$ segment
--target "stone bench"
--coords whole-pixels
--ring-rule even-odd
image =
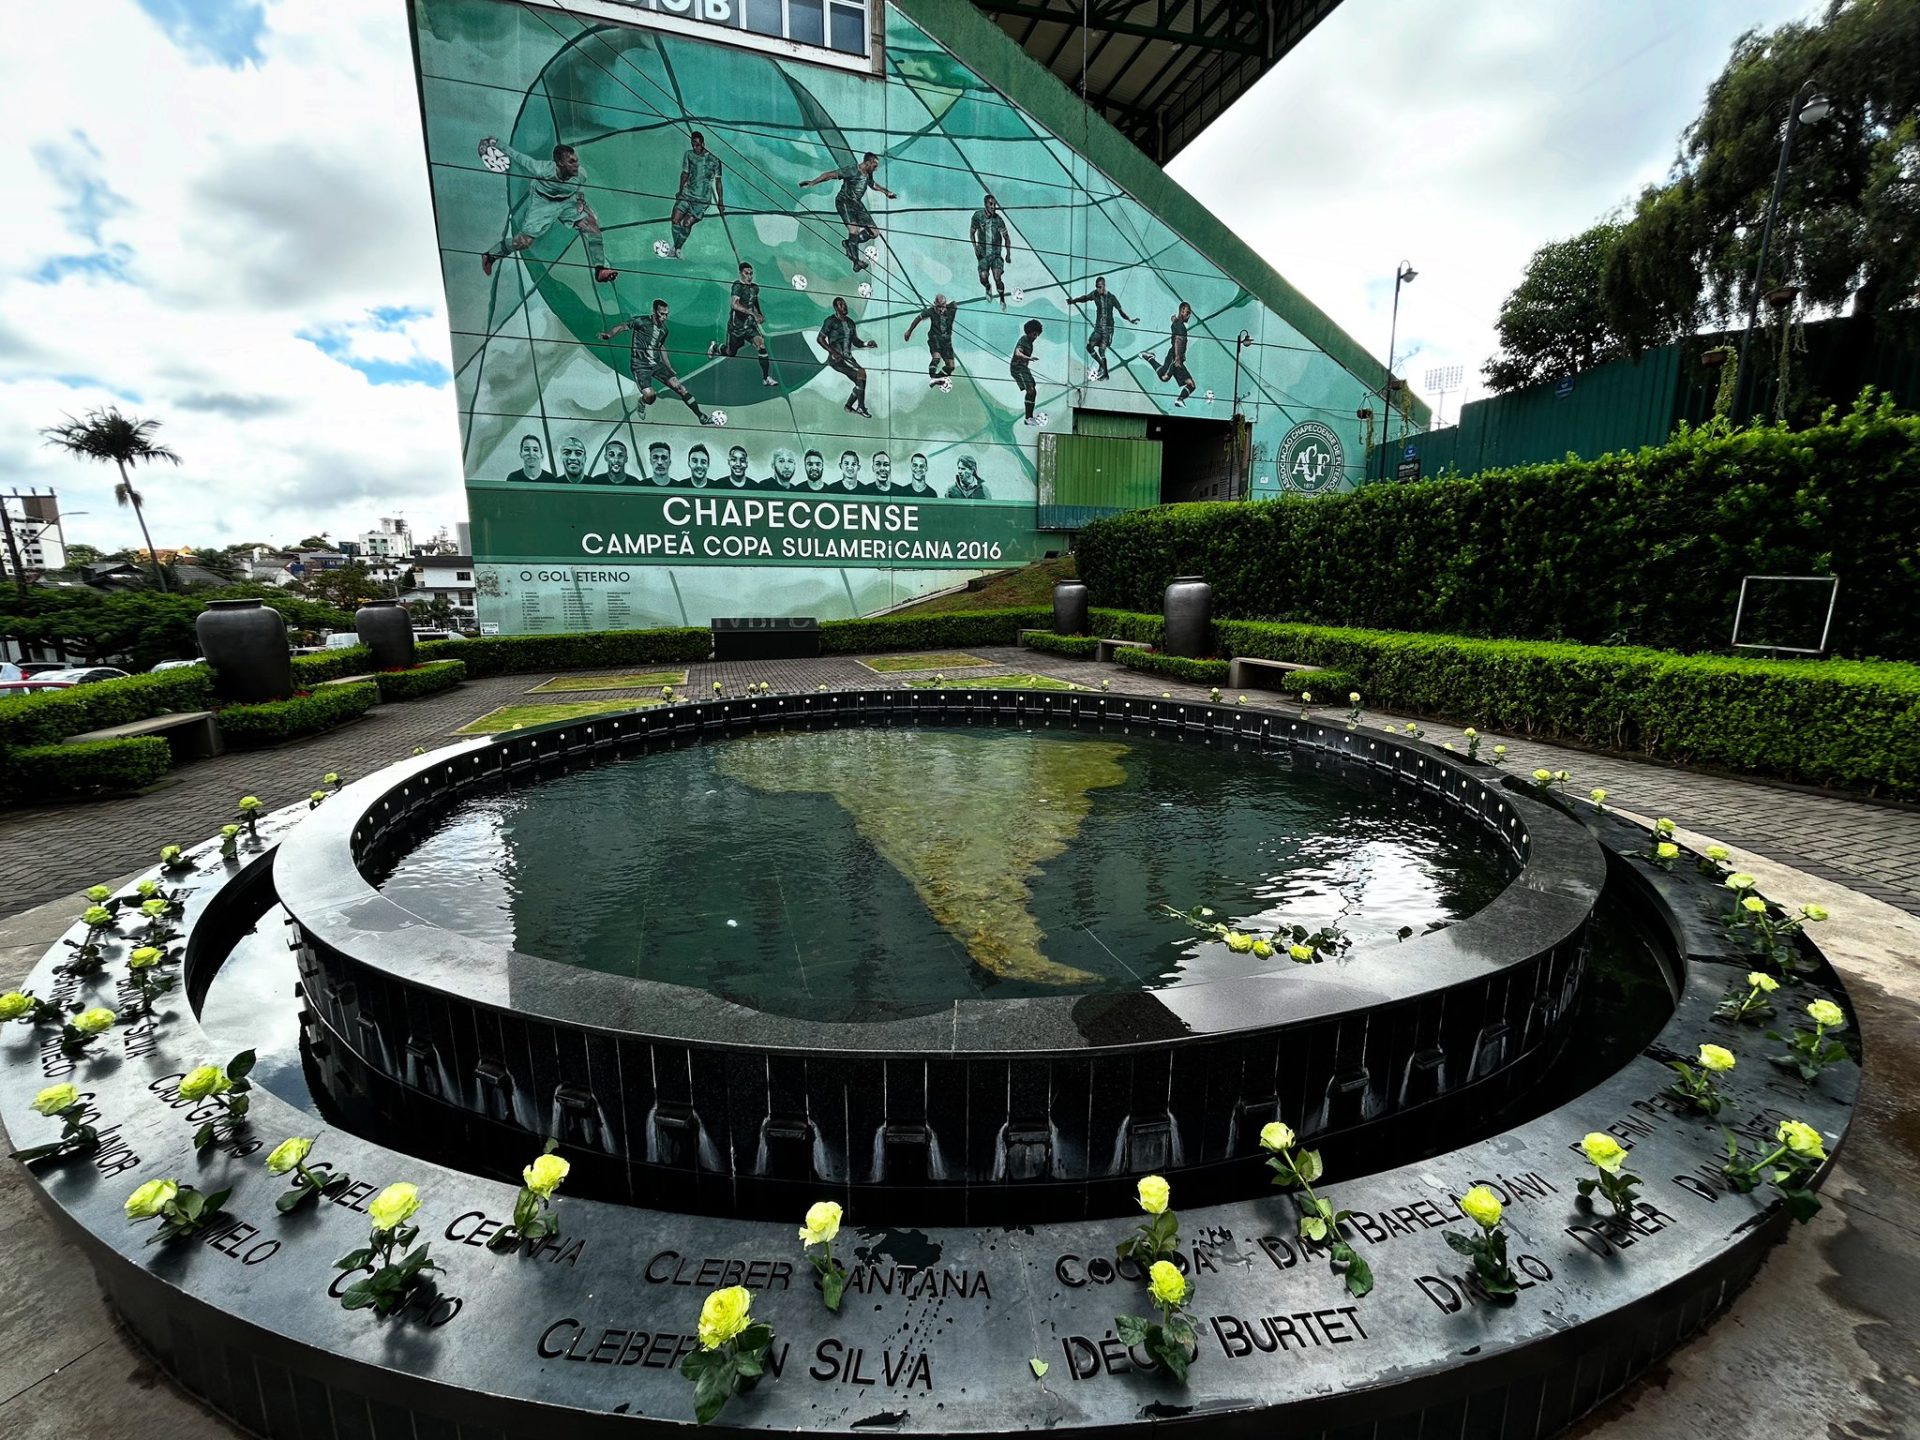
[[[1323,667],[1249,657],[1235,657],[1230,664],[1227,689],[1238,690],[1256,688],[1251,682],[1253,677],[1263,671],[1278,672],[1282,675],[1317,672]]]
[[[76,743],[157,735],[167,740],[176,763],[186,760],[210,758],[224,752],[224,742],[213,711],[194,711],[165,714],[142,720],[67,736],[62,743]]]
[[[1096,659],[1101,662],[1111,662],[1116,651],[1123,649],[1152,649],[1147,643],[1115,638],[1097,638],[1096,643]]]
[[[370,672],[363,674],[339,677],[321,682],[314,688],[363,683],[377,683],[375,675]]]

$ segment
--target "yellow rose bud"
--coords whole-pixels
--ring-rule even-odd
[[[1534,770],[1532,778],[1537,782],[1544,784],[1553,779],[1552,771],[1542,768]]]
[[[530,1165],[523,1168],[523,1183],[527,1189],[543,1199],[550,1200],[570,1171],[570,1162],[554,1154],[542,1154]]]
[[[77,1088],[69,1083],[62,1083],[40,1090],[29,1107],[43,1116],[51,1117],[77,1103],[79,1098]]]
[[[1166,1211],[1170,1200],[1170,1185],[1164,1178],[1158,1175],[1150,1175],[1139,1181],[1137,1188],[1137,1202],[1144,1212],[1158,1216]]]
[[[1754,971],[1748,973],[1747,982],[1750,988],[1765,993],[1771,993],[1778,989],[1778,982],[1772,977],[1762,972]]]
[[[1589,1161],[1599,1168],[1610,1173],[1617,1173],[1622,1167],[1627,1157],[1627,1152],[1614,1137],[1600,1132],[1590,1132],[1581,1140],[1582,1148]]]
[[[174,1200],[178,1193],[178,1183],[170,1179],[161,1179],[147,1182],[138,1187],[125,1202],[124,1209],[129,1218],[135,1220],[149,1219],[161,1214],[165,1207]]]
[[[13,1021],[28,1013],[33,1007],[32,998],[20,992],[12,991],[0,995],[0,1023]]]
[[[136,887],[136,891],[143,900],[154,898],[159,891],[160,887],[156,881],[150,879],[140,881]]]
[[[824,1200],[809,1206],[799,1237],[806,1246],[830,1244],[839,1232],[844,1211],[838,1203]]]
[[[113,913],[103,906],[91,906],[84,911],[82,918],[83,922],[92,928],[103,928],[111,924],[114,918]]]
[[[337,772],[327,772],[323,777],[323,783],[327,785],[338,785],[340,782],[340,778]]]
[[[1655,821],[1655,831],[1664,836],[1669,836],[1673,834],[1675,829],[1674,823],[1670,818],[1662,817]]]
[[[1478,738],[1479,731],[1472,727],[1467,727],[1463,732],[1464,737],[1470,739]]]
[[[238,803],[241,811],[255,811],[261,808],[261,802],[256,796],[244,796]]]
[[[117,1018],[114,1012],[104,1007],[92,1007],[81,1012],[72,1019],[71,1024],[74,1029],[85,1035],[96,1036],[111,1028]]]
[[[747,1329],[750,1323],[749,1311],[752,1299],[751,1292],[739,1285],[711,1292],[703,1303],[697,1326],[699,1342],[704,1349],[713,1350],[738,1336]]]
[[[1827,1158],[1820,1133],[1811,1126],[1797,1121],[1783,1121],[1778,1128],[1777,1139],[1795,1155],[1801,1158],[1814,1161],[1823,1161]]]
[[[310,801],[314,803],[322,802],[327,796],[327,792],[323,790],[315,790],[310,793]]]
[[[1153,1263],[1149,1271],[1150,1293],[1155,1302],[1162,1307],[1171,1307],[1183,1303],[1188,1293],[1188,1284],[1185,1276],[1170,1261],[1160,1260]]]
[[[232,839],[240,834],[242,827],[236,824],[226,824],[221,827],[220,833],[223,839]]]
[[[1259,1136],[1259,1143],[1263,1149],[1276,1153],[1289,1149],[1294,1145],[1296,1137],[1294,1131],[1282,1122],[1275,1121],[1264,1125]]]
[[[1259,958],[1269,958],[1274,953],[1272,945],[1264,939],[1254,939],[1251,949],[1254,955]]]
[[[284,1141],[270,1152],[264,1163],[269,1174],[277,1176],[289,1173],[302,1163],[310,1152],[313,1144],[311,1138],[293,1137]]]
[[[169,905],[165,900],[157,899],[151,899],[141,903],[140,912],[150,919],[156,919],[165,915]]]
[[[1238,953],[1246,953],[1252,949],[1253,942],[1251,937],[1243,933],[1230,930],[1225,937],[1225,941],[1231,951]]]
[[[1743,872],[1735,872],[1727,877],[1724,883],[1726,887],[1737,891],[1754,888],[1755,882],[1753,875]]]
[[[1602,804],[1606,798],[1608,793],[1604,788],[1595,788],[1590,791],[1590,799],[1597,805]]]
[[[1701,1066],[1709,1071],[1720,1072],[1729,1071],[1735,1067],[1736,1057],[1728,1050],[1715,1044],[1702,1044],[1699,1048],[1698,1059]]]
[[[231,1088],[231,1083],[220,1069],[211,1065],[202,1065],[188,1072],[178,1083],[177,1090],[180,1099],[191,1101],[197,1101],[226,1091]]]
[[[1465,1215],[1486,1230],[1490,1230],[1499,1223],[1503,1213],[1503,1204],[1489,1187],[1477,1184],[1458,1200],[1458,1206]]]
[[[133,969],[146,969],[157,965],[163,957],[163,951],[156,947],[144,946],[136,948],[130,952],[128,960],[129,967]]]
[[[1658,843],[1656,850],[1657,857],[1664,860],[1671,860],[1677,857],[1679,853],[1679,847],[1673,842],[1663,842]]]
[[[1558,771],[1554,772],[1554,778],[1558,781],[1565,782],[1571,779],[1570,772],[1563,769]]]
[[[369,1205],[369,1213],[374,1229],[385,1232],[394,1230],[414,1215],[421,1208],[417,1188],[410,1183],[398,1182],[387,1186]]]
[[[1726,861],[1730,852],[1726,846],[1718,844],[1710,844],[1706,848],[1704,853],[1708,859],[1715,861]]]
[[[1302,691],[1300,697],[1302,703],[1309,703],[1313,700],[1310,692]]]
[[[1811,1002],[1807,1007],[1807,1012],[1817,1025],[1825,1029],[1843,1028],[1846,1023],[1846,1018],[1841,1008],[1832,1001],[1822,999]]]
[[[1312,947],[1302,944],[1294,944],[1289,947],[1289,956],[1297,962],[1307,963],[1312,961],[1315,953]]]
[[[111,897],[113,892],[110,887],[103,885],[96,885],[91,887],[85,892],[88,900],[97,905],[102,904]]]
[[[1815,904],[1809,904],[1802,907],[1802,914],[1805,920],[1812,922],[1823,922],[1829,918],[1829,912],[1822,906]]]
[[[171,863],[179,859],[182,853],[181,847],[177,845],[166,845],[160,850],[159,855],[163,863]]]
[[[1361,694],[1357,691],[1350,691],[1349,697],[1350,704],[1358,706],[1361,702]]]
[[[1767,903],[1763,898],[1756,896],[1747,896],[1740,902],[1743,909],[1752,914],[1764,914],[1767,909]]]
[[[1508,753],[1507,748],[1504,744],[1497,744],[1493,749],[1493,753],[1497,756],[1504,756]]]

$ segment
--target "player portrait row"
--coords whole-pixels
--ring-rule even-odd
[[[737,443],[724,450],[696,441],[685,454],[685,475],[676,475],[672,446],[663,440],[647,444],[645,470],[633,469],[627,443],[610,439],[601,450],[602,471],[590,475],[587,443],[576,436],[563,437],[559,445],[560,474],[546,469],[545,446],[540,437],[526,433],[518,442],[520,465],[504,478],[510,482],[835,494],[848,497],[982,500],[990,498],[972,455],[957,456],[952,480],[943,490],[933,481],[930,457],[917,451],[909,458],[905,475],[896,475],[891,454],[874,451],[867,465],[857,450],[843,450],[831,475],[822,451],[778,447],[772,452],[769,473],[755,479],[748,447]]]
[[[563,143],[553,148],[551,161],[538,161],[487,136],[479,146],[484,165],[502,174],[518,170],[529,177],[528,193],[508,216],[500,241],[481,256],[483,273],[490,276],[498,262],[525,250],[556,224],[570,225],[581,237],[596,281],[610,284],[619,273],[607,264],[601,227],[586,198],[586,181],[576,149]],[[855,273],[877,260],[881,231],[864,198],[871,189],[896,200],[898,195],[877,183],[878,155],[868,151],[861,160],[798,182],[802,189],[838,180],[835,208],[845,232],[842,247]],[[670,219],[671,242],[656,242],[656,254],[676,259],[711,205],[724,214],[724,167],[696,130],[690,134]],[[623,332],[632,334],[631,372],[646,407],[665,389],[679,397],[703,424],[712,422],[666,358],[668,304],[655,299],[650,311],[601,334],[603,341]],[[868,375],[855,356],[878,342],[863,338],[844,298],[838,298],[816,337],[832,368],[851,381],[846,412],[871,419],[866,403]],[[764,319],[750,262],[742,262],[730,299],[726,341],[709,342],[708,355],[731,357],[751,343],[761,368],[763,386],[776,387],[764,335]],[[1012,255],[1011,231],[995,197],[986,192],[968,227],[980,282],[986,295],[1006,304],[1005,268]],[[1086,346],[1090,382],[1108,379],[1118,318],[1137,324],[1101,275],[1088,293],[1067,299],[1069,304],[1091,306],[1092,326]],[[1171,318],[1164,362],[1149,349],[1139,355],[1162,383],[1178,382],[1174,406],[1182,408],[1196,387],[1186,363],[1192,307],[1183,300]],[[909,327],[908,339],[923,320],[928,324],[930,385],[948,389],[956,369],[951,335],[958,303],[939,293]],[[1043,324],[1029,319],[1008,358],[1009,374],[1023,392],[1026,424],[1036,424],[1033,367]]]

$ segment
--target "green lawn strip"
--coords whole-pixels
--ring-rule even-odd
[[[939,682],[929,679],[908,681],[908,688],[998,688],[1032,690],[1075,690],[1085,688],[1070,682],[1052,677],[1034,674],[1014,674],[1001,676],[975,677]]]
[[[663,703],[657,698],[636,698],[620,700],[556,702],[534,705],[511,705],[499,707],[452,732],[456,735],[494,734],[512,729],[623,711]]]
[[[524,692],[530,694],[557,693],[583,691],[655,688],[670,685],[678,686],[686,684],[687,672],[683,670],[663,670],[650,672],[594,676],[562,676],[553,678]]]
[[[856,659],[856,663],[874,672],[883,674],[900,672],[989,666],[995,662],[958,652],[876,656]]]

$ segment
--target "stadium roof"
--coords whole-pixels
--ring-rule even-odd
[[[1332,12],[1340,0],[973,0],[977,9],[986,13],[1031,55],[1089,103],[1152,159],[1164,165]]]

